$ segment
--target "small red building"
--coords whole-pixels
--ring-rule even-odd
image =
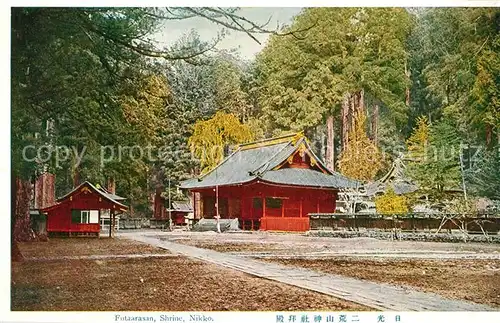
[[[128,207],[118,201],[124,199],[98,188],[88,182],[84,182],[67,194],[57,200],[56,204],[40,209],[41,212],[47,214],[47,231],[49,235],[53,235],[57,234],[70,236],[75,235],[94,235],[99,236],[100,232],[101,212],[108,209],[114,223],[115,215],[127,210]]]
[[[189,216],[190,213],[192,215],[193,210],[189,202],[190,201],[172,201],[172,207],[169,209],[167,209],[167,212],[170,212],[173,224],[178,225],[184,225],[186,224],[186,220]]]
[[[218,214],[222,219],[238,218],[242,229],[254,229],[284,231],[309,231],[309,213],[334,213],[338,190],[342,188],[355,187],[357,182],[328,169],[314,153],[305,137],[300,133],[241,145],[215,168],[201,177],[184,181],[180,187],[193,193],[193,199],[195,219],[212,218]]]

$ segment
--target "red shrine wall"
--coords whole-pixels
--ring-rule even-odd
[[[114,204],[106,200],[96,193],[90,192],[85,193],[80,191],[72,195],[71,200],[68,198],[58,205],[53,207],[52,209],[48,211],[47,220],[47,232],[100,232],[100,213],[99,216],[99,222],[86,224],[78,223],[72,223],[72,216],[71,212],[73,209],[84,210],[90,210],[113,209]]]
[[[262,230],[303,231],[309,230],[309,213],[331,213],[335,212],[336,191],[332,190],[297,187],[286,187],[254,182],[247,184],[218,188],[219,202],[219,213],[222,218],[238,218],[242,220],[260,220]],[[216,199],[215,189],[211,188],[196,191],[200,193],[201,200],[196,211],[205,218],[213,218],[216,213],[215,203]]]

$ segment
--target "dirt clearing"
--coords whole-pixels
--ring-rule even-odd
[[[344,238],[316,237],[299,234],[280,234],[269,232],[235,233],[224,233],[220,234],[205,232],[174,232],[170,233],[160,233],[154,234],[161,239],[193,246],[201,247],[223,252],[268,252],[286,254],[296,254],[316,252],[331,252],[336,253],[340,252],[353,253],[412,253],[416,254],[435,253],[472,253],[481,254],[500,255],[500,245],[496,244],[474,243],[456,243],[378,240],[373,238]]]
[[[247,243],[243,242],[239,243],[222,243],[206,241],[188,240],[176,240],[172,242],[174,242],[196,247],[208,249],[220,252],[255,252],[278,251],[285,250],[284,247],[274,243]]]
[[[204,235],[190,235],[181,239],[174,237],[174,242],[181,243],[222,252],[228,252],[267,261],[328,273],[341,275],[370,281],[387,283],[399,286],[411,287],[424,292],[432,292],[450,298],[471,301],[500,308],[500,261],[498,257],[490,259],[442,259],[446,257],[458,257],[466,252],[478,258],[487,254],[498,256],[499,246],[483,244],[458,244],[421,242],[383,241],[368,239],[311,238],[295,235],[278,235],[268,234],[264,235],[256,234],[238,235],[240,234],[226,234],[212,236]],[[400,253],[402,257],[377,257],[385,253],[389,256]],[[333,254],[339,252],[346,252],[343,256]],[[314,254],[319,252],[323,253],[321,257]],[[367,255],[358,256],[361,251]],[[417,256],[413,259],[408,259],[408,256]],[[432,256],[438,259],[425,259]],[[443,254],[431,254],[440,252]]]
[[[370,310],[363,306],[318,293],[252,276],[238,271],[180,256],[167,258],[95,260],[59,260],[39,262],[31,261],[12,263],[11,302],[11,310],[34,311],[229,311],[317,311]],[[21,249],[25,257],[38,257],[118,253],[159,252],[160,249],[127,240],[113,239],[53,239],[49,242],[21,243]]]
[[[168,251],[148,245],[128,240],[112,238],[51,238],[46,242],[27,242],[19,243],[19,247],[24,258],[46,258],[64,256],[79,256],[102,255],[116,255],[139,254],[150,254],[169,253]]]

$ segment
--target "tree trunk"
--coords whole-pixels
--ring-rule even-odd
[[[75,167],[73,170],[73,188],[78,187],[76,186],[80,185],[80,172],[78,167]]]
[[[410,87],[408,86],[406,86],[405,95],[405,101],[407,108],[410,104]],[[404,70],[405,68],[405,74],[409,85],[410,77],[410,72],[407,67],[407,63],[405,60]]]
[[[348,131],[354,129],[355,127],[355,119],[357,103],[357,94],[356,92],[352,94],[350,98],[349,111],[348,119],[349,119]]]
[[[47,172],[41,175],[36,179],[35,186],[35,195],[34,193],[35,199],[34,208],[37,209],[44,208],[55,204],[55,175]]]
[[[486,146],[488,149],[491,148],[492,138],[492,126],[487,124],[486,127]]]
[[[327,135],[326,156],[326,165],[329,169],[334,171],[335,169],[334,158],[335,158],[334,153],[335,155],[335,146],[334,139],[335,141],[334,126],[334,119],[333,115],[329,115],[327,119]]]
[[[155,190],[154,201],[154,218],[157,219],[164,219],[165,217],[165,211],[163,198],[161,196],[162,190],[163,192],[163,187],[159,186],[157,186]]]
[[[361,89],[358,94],[359,97],[358,102],[358,110],[356,111],[360,112],[365,113],[365,109],[364,94],[364,89]]]
[[[349,123],[349,118],[350,98],[350,94],[346,93],[343,100],[342,105],[342,148],[343,152],[346,149],[348,141]]]
[[[17,179],[12,172],[11,177],[11,261],[22,261],[23,257],[19,249],[17,242],[15,238],[16,217],[17,201]]]
[[[116,185],[114,177],[109,177],[107,181],[107,189],[110,193],[115,194],[116,190]]]
[[[31,226],[30,215],[30,202],[33,189],[30,181],[22,180],[17,177],[13,177],[12,184],[12,220],[11,251],[12,260],[15,261],[23,260],[17,245],[17,242],[24,241],[30,241],[36,238]]]
[[[130,180],[128,180],[127,183],[128,183],[129,201],[129,216],[132,217],[133,217],[134,212],[133,203],[133,197],[132,186]]]
[[[373,108],[373,112],[371,126],[372,133],[371,135],[372,139],[376,146],[377,144],[378,146],[378,131],[379,111],[379,105],[377,104],[375,104]]]

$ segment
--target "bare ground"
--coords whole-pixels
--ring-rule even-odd
[[[280,251],[285,248],[276,243],[248,243],[242,242],[228,243],[224,243],[212,241],[185,240],[177,240],[176,243],[180,243],[201,248],[209,249],[220,252],[255,252],[276,251]]]
[[[420,291],[436,293],[446,297],[471,301],[489,305],[500,308],[500,260],[448,260],[444,261],[436,260],[376,260],[341,258],[335,259],[277,259],[269,261],[296,267],[302,267],[319,271],[373,281],[413,287]]]
[[[349,310],[369,310],[362,306],[318,293],[255,277],[233,270],[179,256],[168,258],[134,259],[114,260],[76,260],[36,262],[32,261],[16,262],[12,263],[11,310],[34,311],[214,311],[262,311],[271,310],[275,311],[322,310],[334,311]],[[117,253],[160,252],[155,248],[126,240],[110,239],[54,239],[49,242],[35,242],[20,245],[22,252],[29,257],[67,256]]]
[[[19,247],[23,257],[27,259],[32,258],[48,258],[62,256],[79,256],[102,255],[116,255],[139,254],[150,254],[169,253],[167,250],[128,240],[109,238],[85,238],[52,238],[46,242],[27,242],[19,243]]]
[[[235,233],[228,233],[216,234],[212,232],[175,232],[173,233],[155,233],[158,237],[178,243],[199,246],[204,244],[208,247],[212,246],[222,251],[221,244],[228,248],[236,247],[229,252],[238,251],[278,251],[289,254],[309,252],[389,252],[414,253],[438,252],[445,253],[471,253],[500,255],[500,245],[483,243],[457,243],[435,242],[399,241],[380,240],[372,238],[345,238],[315,237],[302,234],[280,234],[269,232]]]
[[[310,259],[294,259],[270,258],[265,260],[296,267],[302,267],[322,272],[347,276],[377,282],[389,283],[400,286],[409,286],[425,292],[433,292],[446,297],[476,302],[500,308],[500,260],[496,259],[485,260],[481,259],[445,259],[441,260],[419,259],[389,259],[369,257],[350,257],[346,256]],[[322,244],[311,243],[309,247],[302,242],[304,238],[298,237],[297,247],[290,245],[291,238],[287,236],[287,242],[280,244],[274,240],[260,241],[247,239],[234,241],[213,237],[200,236],[174,241],[221,252],[242,252],[248,255],[261,252],[267,252],[271,254],[305,254],[309,251],[316,251],[321,248],[332,250],[327,241]],[[495,252],[498,247],[477,244],[452,246],[445,245],[441,247],[450,253],[454,251],[448,249],[455,247],[457,252],[474,251],[480,254],[485,251]],[[410,245],[415,253],[421,252],[413,241]],[[363,249],[376,252],[382,251],[378,248],[370,249],[364,246]],[[429,244],[423,241],[420,248],[426,248]],[[356,250],[357,240],[351,240]],[[366,241],[361,241],[362,245],[366,245]],[[374,246],[379,243],[374,240]]]

